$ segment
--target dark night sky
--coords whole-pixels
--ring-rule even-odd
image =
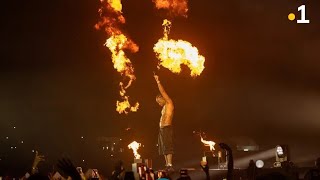
[[[296,0],[237,0],[228,1],[206,0],[189,0],[189,18],[175,18],[170,36],[174,39],[181,39],[189,41],[199,49],[200,53],[206,57],[205,70],[201,76],[194,79],[189,76],[189,71],[186,67],[180,75],[174,74],[165,69],[160,70],[159,75],[165,87],[175,103],[176,109],[174,120],[177,142],[181,149],[183,137],[192,138],[192,131],[201,129],[207,132],[209,137],[225,141],[234,137],[248,137],[260,144],[276,145],[278,143],[288,143],[296,147],[303,144],[304,148],[296,148],[296,154],[306,149],[312,153],[320,150],[319,144],[312,144],[320,138],[320,61],[320,32],[319,1],[313,0],[300,1]],[[160,109],[155,102],[156,88],[152,73],[157,63],[152,47],[162,35],[161,23],[164,17],[155,10],[151,0],[123,0],[123,11],[127,22],[123,29],[140,47],[138,54],[128,54],[134,65],[137,80],[128,92],[132,100],[141,102],[141,108],[136,114],[118,115],[115,111],[115,102],[118,98],[118,83],[121,77],[113,68],[108,49],[102,46],[107,37],[103,32],[94,30],[94,25],[99,19],[97,11],[100,5],[98,0],[57,0],[53,1],[43,0],[18,1],[6,0],[1,6],[0,100],[0,133],[1,143],[7,135],[16,139],[23,139],[34,146],[47,150],[57,149],[64,152],[64,147],[79,140],[81,136],[93,138],[97,136],[122,136],[127,126],[133,127],[137,138],[146,145],[153,146],[156,140]],[[288,20],[287,15],[291,12],[298,14],[297,7],[304,3],[307,7],[307,18],[311,20],[311,24],[297,24]]]

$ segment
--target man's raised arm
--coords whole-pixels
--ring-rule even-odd
[[[159,79],[158,75],[154,75],[154,77],[157,83],[159,91],[160,91],[160,93],[168,105],[169,104],[173,104],[172,100],[171,99],[166,92],[160,82]]]

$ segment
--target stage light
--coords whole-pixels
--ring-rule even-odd
[[[16,129],[15,125],[13,128]]]
[[[8,135],[6,138],[7,139],[9,139]]]
[[[84,158],[82,161],[83,162],[85,162]]]
[[[84,136],[81,136],[81,139],[84,139]]]
[[[237,145],[236,147],[238,151],[242,151],[246,152],[253,151],[259,151],[259,146],[257,145]]]
[[[32,153],[36,152],[34,151],[36,150],[32,150]]]
[[[248,166],[248,162],[251,160],[255,160],[253,161],[260,160],[267,160],[275,157],[275,148],[274,148],[258,152],[255,154],[251,154],[251,155],[240,158],[234,159],[234,165],[235,167],[244,168]],[[247,153],[246,151],[245,153]],[[249,151],[250,153],[250,150]]]
[[[264,166],[264,162],[261,160],[257,160],[256,163],[256,167],[259,168],[263,168]]]
[[[25,141],[21,141],[21,144],[25,143],[23,142]]]
[[[281,146],[277,146],[276,149],[277,155],[280,157],[284,155],[283,148]]]
[[[289,157],[289,149],[287,145],[278,145],[275,150],[276,152],[275,151],[276,157],[276,162],[274,163],[274,167],[281,167],[281,165],[282,163],[290,160]]]

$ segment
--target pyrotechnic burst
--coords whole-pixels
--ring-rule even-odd
[[[180,73],[182,64],[186,65],[190,68],[191,72],[191,76],[197,76],[201,74],[204,68],[205,57],[199,54],[198,49],[190,43],[186,41],[181,40],[175,41],[177,40],[167,39],[170,31],[171,22],[165,19],[163,24],[164,28],[164,37],[158,40],[153,49],[156,54],[158,59],[160,60],[159,64],[175,73]]]
[[[134,141],[128,145],[128,148],[133,150],[133,151],[135,158],[136,159],[140,159],[141,157],[139,153],[138,154],[138,150],[141,145],[142,144],[135,141]]]
[[[198,49],[188,42],[183,40],[175,40],[169,39],[169,35],[172,22],[166,19],[163,21],[164,37],[158,40],[153,49],[157,57],[160,61],[158,67],[159,70],[160,65],[170,70],[174,73],[181,73],[181,65],[183,64],[189,67],[191,71],[191,76],[197,76],[201,74],[205,67],[204,68],[205,57],[199,54]],[[164,9],[168,11],[170,15],[179,16],[177,15],[186,17],[188,10],[187,0],[153,0],[157,9]]]
[[[134,53],[138,51],[139,47],[131,40],[123,34],[118,25],[125,23],[125,19],[122,14],[122,7],[121,0],[101,0],[101,7],[98,12],[99,12],[101,19],[95,26],[96,29],[105,31],[109,37],[104,45],[111,51],[112,55],[112,60],[114,67],[120,74],[128,79],[127,85],[125,87],[123,82],[119,82],[120,90],[120,94],[122,101],[117,101],[116,106],[116,110],[120,113],[136,112],[139,106],[138,101],[133,107],[129,102],[129,96],[126,95],[126,89],[130,87],[132,82],[136,79],[134,73],[134,69],[130,60],[126,55],[124,50],[128,50]]]

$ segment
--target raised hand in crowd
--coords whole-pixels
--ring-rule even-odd
[[[64,159],[59,160],[57,166],[61,172],[68,176],[72,178],[72,180],[80,180],[82,179],[81,176],[74,165],[73,164],[70,159],[66,158],[62,158]]]
[[[38,164],[43,161],[45,161],[44,156],[39,154],[38,151],[36,151],[34,159],[32,166],[31,174],[35,174],[38,173]]]

